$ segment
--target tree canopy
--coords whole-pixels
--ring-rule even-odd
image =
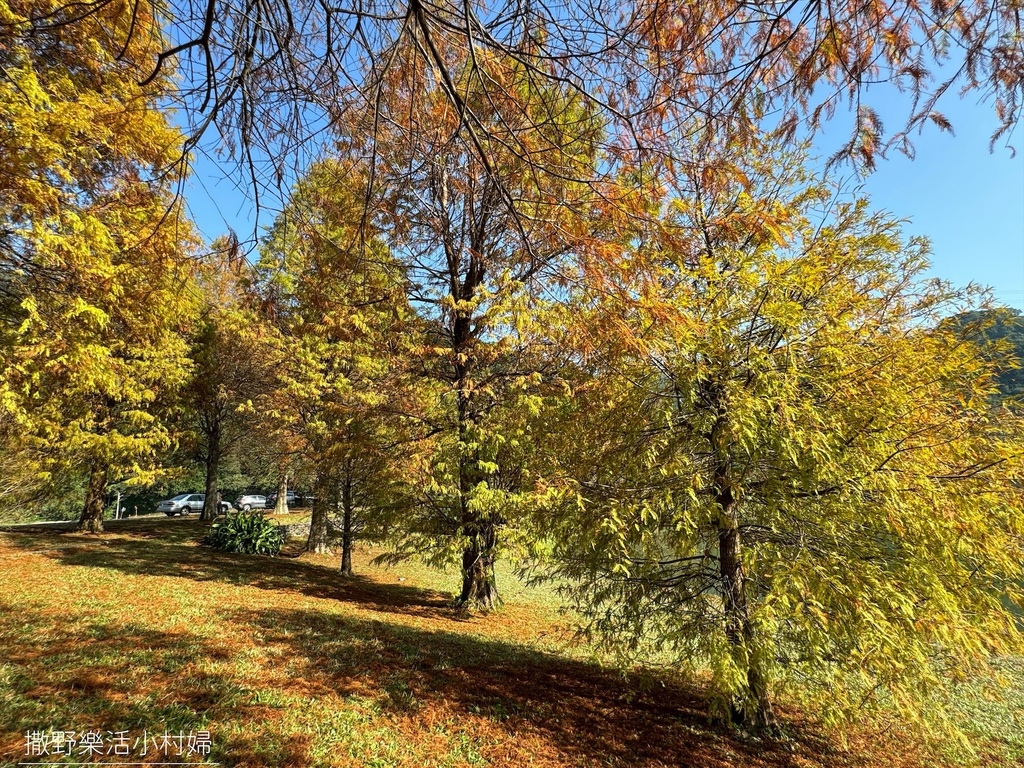
[[[0,19],[7,37],[24,45],[62,33],[85,35],[101,20],[111,19],[101,37],[120,60],[145,58],[144,83],[177,72],[180,80],[173,102],[188,123],[192,147],[214,132],[223,137],[255,187],[289,185],[315,155],[330,151],[333,128],[358,113],[371,116],[364,125],[374,139],[390,130],[379,108],[408,52],[431,73],[429,90],[441,93],[458,117],[456,137],[490,169],[497,143],[493,125],[464,88],[501,100],[505,83],[486,66],[462,70],[462,62],[503,61],[518,69],[535,93],[554,88],[578,98],[604,124],[603,171],[645,163],[649,174],[670,173],[680,140],[697,117],[736,139],[753,138],[764,118],[792,133],[813,130],[848,107],[850,138],[838,155],[868,167],[890,147],[913,153],[912,132],[926,124],[951,129],[940,108],[946,92],[976,92],[992,105],[998,124],[993,143],[1006,135],[1020,116],[1024,45],[1018,7],[1004,0],[922,4],[913,0],[814,3],[730,2],[705,5],[639,2],[559,3],[377,3],[335,4],[298,0],[270,4],[249,0],[179,0],[166,4],[135,0],[91,5],[56,2],[12,10]],[[904,115],[895,131],[887,131],[871,102],[882,83],[904,92]],[[558,101],[520,116],[539,127],[558,116]],[[155,35],[146,18],[166,18],[168,35]],[[530,150],[513,143],[510,147],[531,163]]]
[[[709,665],[721,712],[751,727],[773,726],[772,700],[797,680],[822,713],[841,718],[885,697],[911,719],[921,717],[921,694],[946,674],[960,674],[1020,641],[1014,620],[1001,601],[1020,602],[1022,524],[1020,424],[992,413],[989,400],[996,386],[988,362],[941,321],[962,298],[943,284],[924,281],[925,243],[901,240],[897,224],[870,211],[867,201],[832,203],[823,221],[814,209],[831,198],[827,188],[755,166],[748,185],[725,186],[666,205],[667,234],[624,242],[624,262],[642,257],[643,273],[611,274],[599,291],[581,292],[572,302],[582,309],[573,405],[559,415],[562,434],[545,457],[562,501],[542,516],[556,548],[549,568],[565,580],[591,636],[628,655],[658,652],[676,665]]]
[[[195,310],[195,296],[189,288],[189,256],[196,242],[174,199],[175,167],[184,139],[155,104],[166,77],[140,87],[140,67],[158,38],[157,21],[142,8],[134,21],[136,32],[125,46],[130,21],[117,8],[107,8],[68,28],[49,28],[27,37],[13,36],[0,50],[4,72],[0,85],[0,341],[5,349],[0,379],[0,406],[28,443],[43,478],[72,456],[91,477],[82,526],[99,530],[107,480],[124,474],[143,479],[158,447],[168,445],[170,437],[153,404],[182,381],[189,366],[181,333]],[[48,3],[26,3],[0,6],[3,23],[18,25],[55,9]]]

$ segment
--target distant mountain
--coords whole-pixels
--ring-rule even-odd
[[[997,380],[1002,398],[1016,398],[1024,402],[1024,314],[1015,309],[999,308],[1000,309],[969,311],[955,316],[948,320],[960,334],[980,344],[991,353],[997,364]]]

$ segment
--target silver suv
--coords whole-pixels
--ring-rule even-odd
[[[234,506],[243,511],[248,511],[252,509],[265,509],[267,501],[266,497],[261,495],[242,495],[235,501]]]

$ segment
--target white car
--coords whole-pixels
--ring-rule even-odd
[[[235,501],[234,506],[243,511],[249,511],[252,509],[266,509],[266,497],[261,495],[243,495]]]

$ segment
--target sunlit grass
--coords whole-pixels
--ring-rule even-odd
[[[340,575],[336,556],[264,557],[227,555],[197,545],[206,528],[195,519],[121,521],[100,537],[44,530],[0,535],[0,765],[25,761],[25,732],[46,730],[164,732],[210,730],[213,744],[208,760],[228,766],[590,766],[849,766],[934,764],[898,741],[866,741],[845,752],[800,725],[799,715],[783,710],[799,739],[782,745],[747,740],[708,725],[701,689],[675,681],[633,677],[588,662],[586,654],[570,646],[552,588],[525,586],[506,565],[498,574],[505,607],[491,616],[460,616],[449,607],[459,577],[410,562],[383,569],[370,564],[379,549],[361,548],[355,557],[356,578]],[[973,693],[963,705],[991,759],[1011,764],[1016,742],[1005,734],[1015,724],[1005,703],[979,702]],[[1024,685],[1024,669],[1008,668],[1014,686]]]

